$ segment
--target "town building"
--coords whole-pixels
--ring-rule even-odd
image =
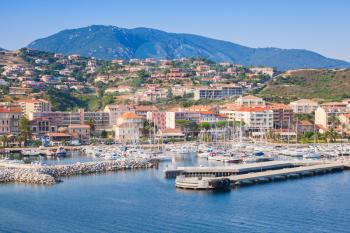
[[[224,110],[219,112],[225,115],[229,121],[239,121],[243,123],[245,127],[249,130],[255,131],[259,131],[273,128],[273,110],[270,109],[265,107],[240,107],[240,108],[229,110]]]
[[[123,113],[128,112],[134,112],[134,110],[133,106],[125,105],[106,105],[104,109],[104,113],[105,112],[109,114],[109,123],[111,126],[116,124],[117,120]]]
[[[30,119],[33,119],[33,113],[47,112],[51,112],[51,104],[49,101],[41,99],[25,99],[23,100],[16,101],[20,106],[24,115]]]
[[[294,101],[289,104],[293,110],[294,113],[301,114],[308,114],[314,112],[319,106],[320,105],[316,102],[312,100],[306,99],[299,99],[301,100]]]
[[[264,107],[266,105],[265,101],[261,98],[252,95],[248,95],[246,96],[242,96],[238,98],[237,99],[235,102],[237,105],[247,107]]]
[[[185,139],[185,135],[181,130],[180,128],[176,128],[172,129],[160,129],[156,135],[156,140],[163,141],[163,142],[168,141],[184,141]]]
[[[72,135],[71,139],[74,140],[80,140],[78,141],[82,144],[89,144],[90,142],[90,126],[85,124],[80,124],[82,125],[69,125],[68,128],[68,133]]]
[[[296,131],[298,134],[302,134],[306,132],[315,132],[316,128],[315,124],[312,124],[310,121],[306,120],[300,120],[302,121],[298,121],[296,125]]]
[[[18,134],[19,130],[19,122],[22,115],[23,115],[21,109],[17,108],[5,107],[0,107],[0,135],[14,134],[14,135]]]
[[[244,93],[244,89],[242,86],[234,85],[223,85],[220,87],[203,87],[194,91],[194,100],[205,99],[220,99],[225,98],[236,97],[241,95]]]
[[[331,102],[329,103],[325,103],[321,105],[316,109],[315,114],[315,124],[320,126],[322,132],[325,131],[329,130],[329,128],[334,127],[332,128],[336,128],[337,118],[340,114],[347,113],[347,105],[346,103],[336,102]]]
[[[111,128],[110,121],[110,117],[109,113],[101,111],[91,112],[84,111],[84,109],[79,109],[80,116],[81,120],[80,119],[81,124],[86,124],[91,121],[93,122],[96,131],[110,130],[109,129]]]
[[[142,117],[135,114],[136,113],[130,112],[125,112],[117,119],[117,123],[115,127],[115,140],[120,143],[138,143],[142,134],[141,131],[142,130],[144,121]]]
[[[289,105],[281,104],[271,104],[267,107],[273,111],[273,128],[278,129],[283,129],[292,128],[294,124],[295,119],[294,118],[294,114],[292,109]]]
[[[34,138],[39,139],[49,132],[56,132],[57,130],[57,125],[52,124],[52,121],[47,117],[40,117],[30,120],[30,128]]]

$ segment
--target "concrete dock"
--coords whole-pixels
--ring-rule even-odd
[[[237,186],[258,183],[267,182],[277,180],[284,180],[290,178],[297,178],[314,175],[323,174],[330,172],[340,171],[350,168],[350,164],[338,163],[328,163],[326,164],[316,164],[314,165],[286,168],[275,170],[270,170],[250,173],[227,176],[217,177],[195,177],[191,176],[181,175],[176,178],[176,187],[186,189],[216,189],[216,187],[222,187],[222,183],[223,184],[227,184],[227,180],[231,181],[229,185],[231,188]],[[218,186],[219,183],[221,186]]]
[[[175,178],[179,175],[184,175],[187,177],[218,177],[236,175],[240,174],[244,174],[254,172],[259,172],[268,170],[272,170],[288,168],[304,165],[300,163],[296,163],[285,161],[270,161],[268,162],[254,163],[248,164],[244,164],[227,166],[205,167],[179,167],[176,169],[169,169],[164,171],[166,178]]]

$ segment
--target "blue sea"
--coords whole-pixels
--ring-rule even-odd
[[[164,179],[162,170],[167,166],[173,166],[169,163],[164,163],[157,169],[125,171],[64,178],[62,183],[51,186],[41,186],[18,184],[0,184],[0,232],[119,232],[300,232],[350,232],[350,172],[347,171],[319,176],[243,187],[226,192],[192,191],[179,190],[174,187],[174,180]],[[189,165],[205,163],[190,156],[178,159],[178,165]]]

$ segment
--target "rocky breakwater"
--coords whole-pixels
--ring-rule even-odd
[[[56,179],[52,176],[47,174],[36,172],[31,169],[7,168],[3,168],[5,169],[0,169],[0,183],[3,182],[17,182],[21,183],[38,184],[43,184],[47,185],[54,184],[56,183]]]
[[[146,159],[131,159],[127,160],[119,160],[101,161],[81,163],[70,164],[64,165],[42,166],[35,165],[31,166],[15,167],[6,167],[0,170],[0,182],[18,182],[34,184],[48,184],[46,185],[54,184],[59,181],[58,177],[65,176],[70,176],[94,173],[113,171],[127,169],[150,168],[156,164],[155,161],[151,161]]]

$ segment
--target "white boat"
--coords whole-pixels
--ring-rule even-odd
[[[40,154],[40,152],[35,150],[21,150],[21,154],[24,156],[36,156]]]
[[[315,152],[310,152],[304,155],[303,156],[304,159],[317,159],[321,158],[321,155],[319,153]]]

